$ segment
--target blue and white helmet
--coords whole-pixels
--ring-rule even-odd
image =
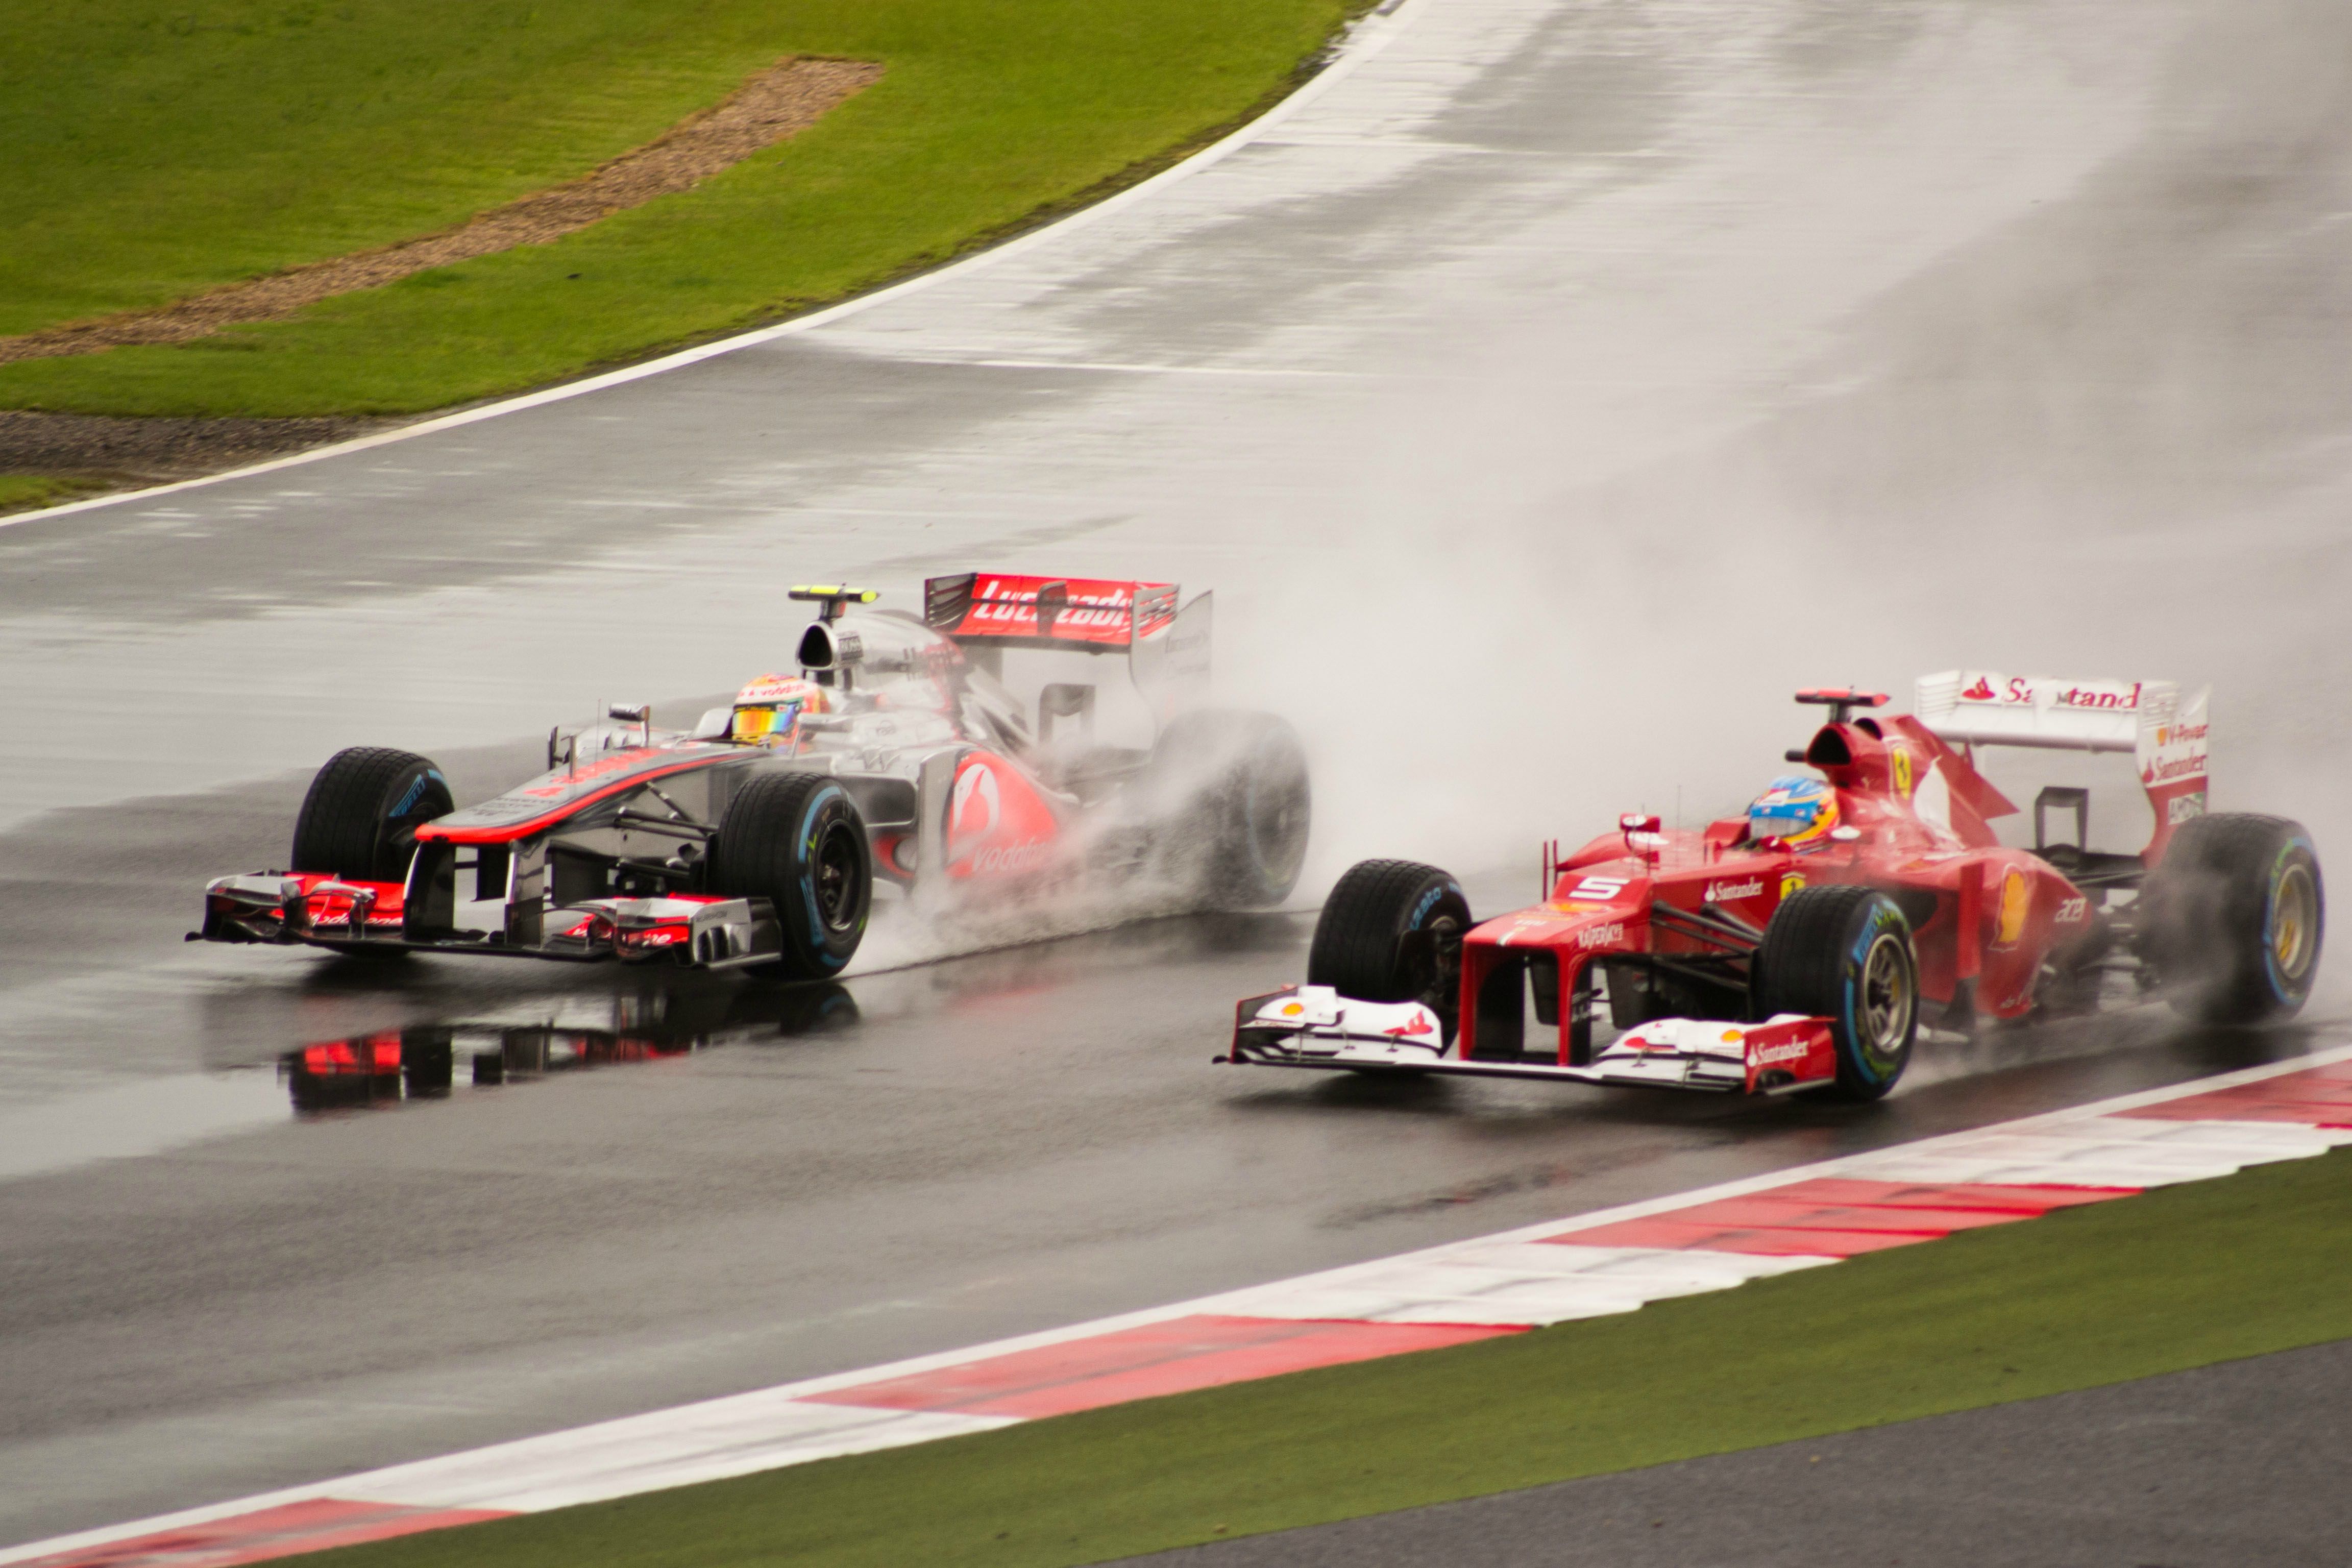
[[[1826,782],[1811,776],[1785,775],[1775,779],[1748,808],[1749,837],[1752,841],[1776,839],[1800,849],[1823,842],[1838,822],[1839,811],[1835,791]]]

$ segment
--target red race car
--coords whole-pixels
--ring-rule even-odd
[[[1746,813],[1686,833],[1636,814],[1562,859],[1546,847],[1543,902],[1480,924],[1454,878],[1435,868],[1391,859],[1360,862],[1339,880],[1317,922],[1305,984],[1240,1003],[1230,1063],[1374,1072],[1453,1073],[1764,1093],[1808,1090],[1855,1101],[1883,1097],[1903,1074],[1924,1019],[1965,1033],[1979,1021],[2085,1011],[2160,996],[2200,1020],[2242,1026],[2293,1016],[2309,995],[2325,931],[2322,871],[2306,831],[2277,816],[2206,814],[2207,694],[2165,682],[2068,681],[1961,670],[1921,679],[1913,715],[1876,716],[1886,694],[1836,689],[1798,693],[1831,716],[1791,761],[1815,771],[1777,778]],[[1975,767],[1976,749],[1993,745],[2131,753],[2154,816],[2154,836],[2135,854],[2087,848],[2088,790],[2046,786],[2034,801],[2034,847],[2004,847],[1988,823],[2017,810]]]
[[[384,748],[350,748],[316,775],[295,824],[288,868],[213,880],[196,941],[294,943],[377,956],[419,951],[580,961],[650,961],[812,980],[840,973],[862,941],[877,889],[949,900],[1027,894],[1079,881],[1145,879],[1175,904],[1262,907],[1286,897],[1304,857],[1311,806],[1306,761],[1290,726],[1272,715],[1200,709],[1208,672],[1210,595],[1179,605],[1176,585],[969,573],[927,582],[923,616],[871,608],[871,590],[795,587],[790,596],[823,606],[798,641],[797,673],[761,675],[688,732],[655,730],[645,706],[614,706],[606,722],[550,735],[548,771],[490,800],[456,810],[445,775],[429,759]]]

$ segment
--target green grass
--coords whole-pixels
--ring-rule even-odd
[[[0,406],[91,412],[241,415],[406,412],[512,391],[830,301],[944,258],[1192,146],[1285,89],[1342,22],[1347,0],[79,0],[0,8],[0,334],[165,301],[215,285],[444,227],[514,196],[573,177],[661,131],[788,52],[878,60],[887,74],[808,132],[703,184],[565,237],[327,301],[288,321],[237,329],[206,341],[0,366]]]
[[[112,481],[100,478],[69,475],[0,474],[0,514],[60,504],[114,487]]]
[[[332,1568],[734,1568],[738,1565],[1078,1564],[1234,1535],[1318,1522],[2076,1389],[2352,1335],[2352,1152],[2341,1152],[1814,1269],[1507,1339],[1146,1402],[946,1441],[347,1550]]]

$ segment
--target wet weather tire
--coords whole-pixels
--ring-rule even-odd
[[[1458,880],[1438,868],[1402,860],[1378,859],[1357,863],[1335,885],[1318,918],[1308,955],[1307,984],[1331,986],[1342,995],[1372,1002],[1423,1001],[1437,1012],[1450,1039],[1458,1016],[1459,955],[1461,939],[1473,924],[1469,905]]]
[[[2142,957],[2152,965],[2162,995],[2178,1012],[2202,1022],[2239,1026],[2293,1016],[2306,1002],[2318,967],[2325,924],[2324,884],[2312,840],[2302,826],[2285,819],[2249,814],[2221,814],[2192,818],[2177,828],[2162,859],[2143,883],[2140,941]]]
[[[337,752],[317,772],[298,816],[290,852],[290,869],[371,882],[405,882],[415,852],[416,827],[455,809],[446,778],[432,761],[403,751],[359,746]]]
[[[1791,893],[1776,910],[1751,963],[1751,992],[1758,1019],[1791,1013],[1829,1018],[1836,1050],[1836,1079],[1818,1091],[1822,1097],[1854,1101],[1874,1100],[1890,1091],[1906,1066],[1916,1033],[1918,1008],[1917,968],[1909,926],[1899,907],[1883,892],[1857,886],[1811,886]]]
[[[738,898],[764,898],[772,904],[781,930],[782,952],[776,963],[756,966],[755,973],[779,979],[824,979],[840,973],[860,945],[870,913],[873,883],[868,838],[862,816],[843,786],[828,775],[804,773],[761,773],[742,784],[730,802],[709,855],[709,887],[713,893]]]
[[[1176,715],[1157,738],[1144,788],[1166,820],[1164,866],[1200,902],[1220,908],[1264,908],[1280,903],[1291,892],[1304,861],[1311,821],[1311,792],[1306,754],[1291,725],[1276,716],[1244,711],[1198,710]]]

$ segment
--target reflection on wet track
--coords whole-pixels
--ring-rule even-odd
[[[673,1017],[666,992],[614,999],[611,1028],[478,1021],[420,1025],[307,1045],[282,1056],[278,1071],[298,1113],[316,1114],[447,1098],[460,1088],[479,1089],[533,1081],[554,1074],[680,1057],[723,1038],[704,1017]],[[850,1027],[859,1015],[852,992],[836,983],[755,991],[728,1011],[727,1031],[748,1031],[753,1014],[781,1035],[793,1036]]]

